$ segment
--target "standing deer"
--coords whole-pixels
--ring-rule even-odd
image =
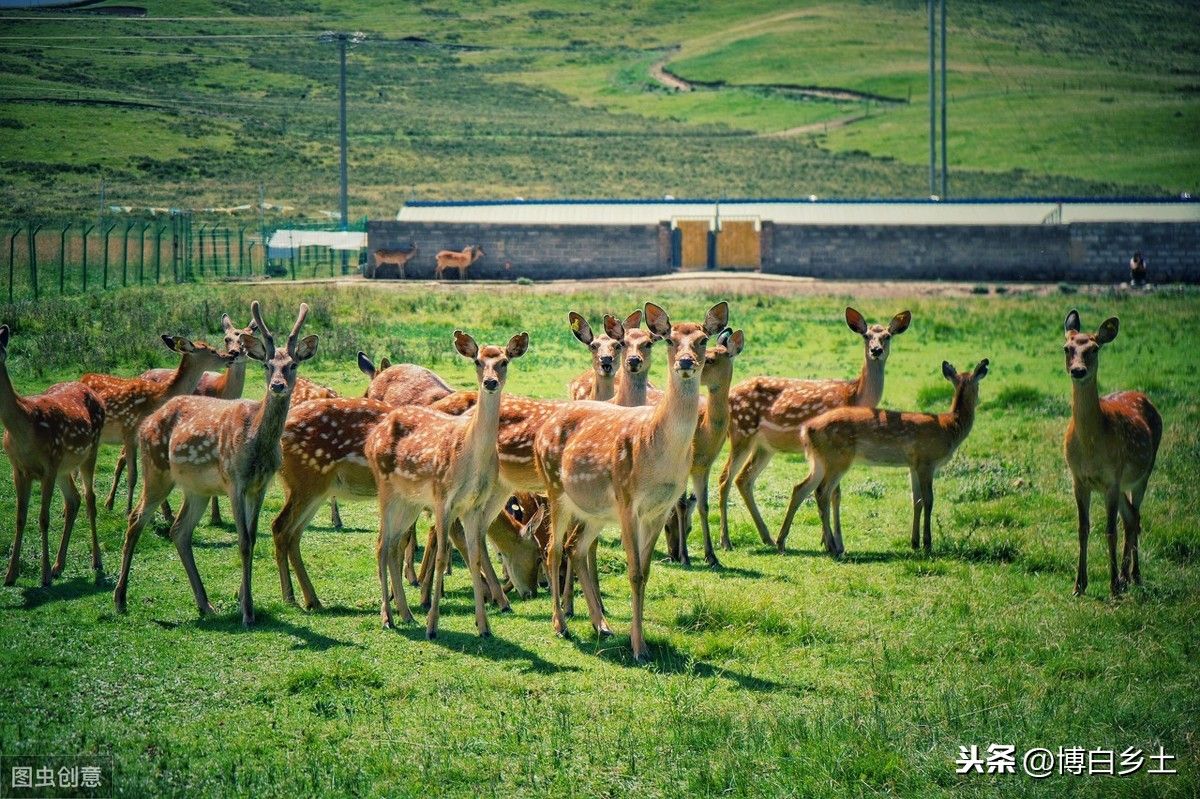
[[[727,324],[728,304],[723,302],[710,309],[702,325],[670,322],[665,310],[650,302],[644,308],[649,331],[668,342],[669,379],[664,398],[657,406],[632,408],[592,402],[572,402],[562,407],[538,431],[535,442],[536,467],[543,480],[550,507],[551,527],[547,572],[551,577],[553,628],[558,635],[568,635],[559,596],[559,575],[564,548],[568,548],[588,604],[592,625],[601,636],[611,634],[599,600],[598,588],[584,562],[586,553],[606,522],[619,522],[632,594],[631,646],[635,660],[645,660],[647,651],[642,629],[645,589],[655,542],[686,484],[699,408],[699,371],[703,364],[709,336],[716,336]],[[568,535],[577,525],[581,528],[568,541]]]
[[[942,364],[943,375],[954,385],[954,394],[949,411],[941,414],[903,412],[861,407],[842,407],[827,412],[809,421],[801,432],[801,438],[810,466],[810,473],[793,491],[778,541],[778,548],[781,553],[795,513],[800,503],[815,489],[822,526],[822,539],[827,550],[838,557],[844,552],[840,516],[839,482],[856,459],[875,465],[907,466],[910,471],[913,508],[911,544],[914,551],[920,547],[921,518],[923,513],[923,543],[926,554],[931,552],[931,519],[933,503],[933,478],[938,469],[949,459],[971,431],[978,402],[978,384],[988,373],[988,360],[984,359],[970,372],[958,373],[947,361]]]
[[[382,267],[391,265],[396,267],[396,277],[401,280],[405,280],[405,265],[419,253],[419,248],[413,245],[408,250],[392,249],[377,249],[373,252],[374,258],[374,270],[370,276],[374,278],[392,277],[382,273]]]
[[[692,506],[698,509],[704,541],[706,563],[715,567],[720,565],[713,548],[708,517],[708,485],[710,472],[727,436],[729,423],[729,394],[733,373],[733,360],[744,350],[745,340],[743,331],[727,329],[719,334],[716,344],[707,350],[701,376],[701,380],[708,393],[706,398],[702,399],[693,444],[692,459],[689,471],[695,500],[686,499],[678,505],[675,522],[667,527],[668,536],[674,535],[674,540],[668,538],[668,554],[674,560],[690,566],[687,544]]]
[[[63,571],[70,536],[80,505],[80,496],[72,474],[78,469],[83,482],[92,542],[92,567],[98,582],[102,574],[101,556],[96,527],[96,504],[93,483],[95,465],[105,420],[105,409],[99,397],[80,382],[67,382],[54,385],[41,394],[23,397],[17,394],[8,373],[7,362],[10,328],[0,324],[0,421],[4,428],[3,445],[12,467],[16,501],[15,535],[4,585],[13,586],[19,574],[23,535],[27,517],[33,480],[41,482],[39,528],[41,543],[41,583],[44,587]],[[64,530],[53,569],[50,564],[48,534],[50,507],[56,482],[64,496]]]
[[[844,315],[848,327],[863,338],[865,354],[863,366],[857,380],[808,380],[766,377],[750,378],[733,387],[729,396],[731,423],[729,428],[730,452],[719,479],[719,496],[722,549],[731,550],[727,517],[730,480],[734,479],[764,544],[776,546],[754,500],[754,483],[776,452],[798,452],[802,449],[799,432],[805,423],[820,414],[835,408],[851,406],[874,408],[882,397],[885,365],[890,351],[891,339],[907,330],[912,320],[908,310],[896,314],[887,326],[869,325],[857,310],[847,307]]]
[[[1066,369],[1072,380],[1072,416],[1066,430],[1064,451],[1072,476],[1078,515],[1079,559],[1074,594],[1081,597],[1087,589],[1087,546],[1090,529],[1090,501],[1092,490],[1104,494],[1111,594],[1116,596],[1132,581],[1140,584],[1139,541],[1141,530],[1141,507],[1162,437],[1162,418],[1145,394],[1132,391],[1117,392],[1100,398],[1097,383],[1099,349],[1115,339],[1120,328],[1117,317],[1104,321],[1095,334],[1082,333],[1078,311],[1070,310],[1064,323]],[[1118,513],[1125,527],[1125,544],[1119,575],[1116,551]]]
[[[458,269],[460,281],[465,279],[469,267],[486,254],[480,245],[469,245],[463,251],[441,250],[436,255],[435,279],[442,279],[446,270],[451,269]]]
[[[185,499],[170,531],[189,580],[201,615],[214,612],[194,562],[191,543],[193,531],[210,497],[223,493],[229,498],[237,531],[243,576],[239,596],[244,626],[254,622],[251,588],[252,559],[263,498],[282,460],[280,441],[300,363],[316,355],[318,336],[299,337],[309,307],[302,303],[284,350],[277,350],[273,334],[263,320],[259,303],[254,300],[250,310],[264,340],[244,335],[241,342],[248,356],[264,364],[266,373],[265,397],[260,401],[235,401],[193,396],[176,397],[149,417],[139,431],[146,476],[140,503],[129,519],[122,556],[122,567],[113,598],[118,611],[124,613],[129,572],[135,545],[154,508],[179,484]]]
[[[618,366],[616,362],[623,344],[621,340],[608,335],[607,328],[609,316],[605,316],[605,332],[595,335],[583,316],[572,310],[569,314],[569,323],[573,336],[590,349],[592,360],[592,368],[573,379],[568,385],[569,396],[574,400],[586,400],[605,401],[611,399],[615,393],[615,385]]]
[[[375,478],[380,508],[380,531],[376,550],[381,593],[381,619],[385,629],[393,626],[388,587],[389,565],[394,563],[412,535],[412,525],[423,508],[432,508],[437,539],[437,559],[426,632],[430,639],[437,633],[450,526],[462,523],[474,593],[477,629],[481,636],[491,635],[484,605],[483,563],[485,531],[506,503],[509,493],[500,481],[497,439],[501,397],[510,361],[523,355],[529,346],[526,332],[513,336],[505,347],[489,346],[479,347],[471,336],[455,330],[456,351],[475,362],[478,385],[478,401],[472,414],[453,416],[413,405],[393,409],[368,436],[364,452]],[[399,611],[406,622],[412,619],[401,583],[393,586]],[[507,599],[501,596],[501,610],[507,609]]]
[[[121,443],[128,464],[127,497],[126,514],[132,507],[132,498],[137,479],[137,438],[138,428],[142,421],[171,398],[191,394],[196,388],[205,371],[225,366],[233,359],[227,354],[219,352],[202,341],[193,342],[185,338],[163,334],[162,339],[168,348],[181,354],[181,360],[172,377],[165,384],[139,378],[127,379],[109,375],[90,373],[83,375],[80,381],[99,396],[105,407],[105,425],[101,441],[106,444]],[[112,508],[117,490],[116,479],[105,501],[106,508]]]

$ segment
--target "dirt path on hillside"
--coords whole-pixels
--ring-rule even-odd
[[[866,114],[856,114],[827,120],[822,122],[813,123],[768,133],[759,134],[758,138],[788,138],[817,133],[823,133],[829,130],[843,127],[867,118]]]

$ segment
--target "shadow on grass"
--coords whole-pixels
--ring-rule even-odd
[[[39,586],[22,589],[22,609],[32,610],[48,603],[77,599],[111,591],[111,586],[108,580],[102,577],[99,583],[91,576],[77,576],[67,580],[60,580],[45,587]]]
[[[656,564],[664,568],[673,568],[686,572],[690,571],[698,573],[710,572],[720,577],[740,577],[756,579],[764,576],[760,570],[724,565],[710,566],[703,561],[703,556],[692,559],[692,564],[686,565],[666,559],[659,560]]]
[[[840,558],[835,558],[823,549],[802,549],[788,548],[782,554],[775,550],[769,550],[770,554],[782,557],[802,557],[817,558],[849,564],[860,563],[877,563],[900,562],[925,558],[925,555],[909,550],[889,550],[885,551],[853,550],[847,549]]]
[[[497,661],[525,661],[529,664],[527,670],[541,674],[552,674],[579,671],[577,667],[560,665],[546,660],[534,652],[495,635],[489,638],[481,638],[476,635],[443,629],[439,629],[437,637],[428,642],[460,653],[474,655]],[[398,623],[395,629],[397,634],[411,641],[418,642],[427,640],[424,622],[415,621],[411,623]]]
[[[258,610],[255,614],[255,624],[249,628],[244,627],[241,622],[240,610],[236,610],[232,613],[207,616],[185,622],[152,619],[153,623],[165,629],[172,630],[184,626],[193,626],[202,630],[235,634],[279,633],[301,639],[294,649],[306,649],[314,651],[325,651],[337,647],[350,647],[359,648],[356,644],[327,636],[313,630],[309,627],[295,624],[266,611]]]

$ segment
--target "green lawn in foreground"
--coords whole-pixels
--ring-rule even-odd
[[[85,530],[76,529],[66,573],[49,590],[36,587],[35,534],[28,530],[20,581],[0,592],[0,752],[13,754],[112,752],[119,795],[512,796],[680,795],[843,796],[1195,796],[1198,786],[1200,554],[1197,379],[1187,343],[1200,303],[1192,289],[1140,295],[1007,296],[856,298],[856,286],[833,284],[819,297],[730,296],[732,322],[748,335],[736,373],[850,377],[861,365],[861,344],[840,319],[849,302],[875,322],[910,307],[915,321],[891,349],[884,405],[944,409],[949,398],[939,365],[992,359],[974,432],[936,483],[933,558],[910,554],[908,480],[904,471],[856,467],[843,482],[847,558],[834,563],[818,551],[819,526],[811,502],[801,508],[785,557],[761,547],[740,501],[733,502],[733,551],[720,571],[656,563],[648,584],[647,631],[653,663],[634,667],[628,653],[629,603],[623,556],[610,531],[600,549],[601,582],[617,637],[598,643],[582,618],[572,621],[573,641],[553,637],[545,594],[492,617],[494,640],[475,637],[469,583],[461,567],[448,580],[441,636],[428,643],[421,623],[388,633],[379,629],[373,550],[377,514],[373,503],[343,505],[348,530],[333,533],[323,510],[304,538],[305,557],[327,610],[311,614],[281,603],[267,528],[281,501],[277,489],[268,496],[254,561],[259,625],[243,631],[233,598],[240,575],[233,529],[198,527],[195,553],[219,616],[200,622],[173,546],[148,531],[136,552],[126,616],[113,614],[110,582],[96,588],[87,567]],[[215,334],[221,310],[245,318],[250,298],[262,298],[269,320],[280,327],[302,298],[312,304],[307,330],[321,335],[320,353],[301,372],[351,394],[366,385],[353,363],[356,350],[428,364],[457,386],[468,384],[470,364],[452,354],[450,332],[459,325],[488,342],[528,329],[532,348],[510,371],[510,391],[556,397],[588,360],[565,326],[566,310],[626,312],[652,298],[678,318],[697,318],[717,297],[705,294],[591,290],[557,296],[518,286],[467,291],[417,286],[396,291],[282,285],[130,291],[15,307],[4,318],[16,326],[7,363],[18,388],[27,392],[93,368],[129,373],[171,362],[157,333]],[[1101,387],[1145,389],[1163,414],[1167,430],[1146,503],[1142,586],[1115,602],[1107,596],[1103,535],[1092,537],[1090,595],[1070,596],[1077,550],[1074,509],[1060,446],[1070,394],[1061,359],[1061,318],[1075,305],[1091,330],[1108,314],[1121,316],[1121,336],[1101,354]],[[960,744],[1164,749],[1179,757],[1176,777],[954,776]],[[807,471],[800,456],[778,457],[759,482],[759,501],[771,526],[778,524],[792,485]],[[116,570],[124,526],[118,513],[100,513],[107,573]],[[0,547],[7,551],[14,499],[7,478],[0,485]],[[107,490],[117,449],[106,448],[97,489]],[[663,354],[655,352],[653,380],[663,381]],[[251,368],[248,396],[262,390]]]

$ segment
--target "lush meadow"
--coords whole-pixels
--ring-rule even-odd
[[[240,575],[233,527],[198,527],[195,554],[219,615],[200,621],[173,546],[159,535],[143,535],[134,563],[127,616],[114,614],[111,593],[124,527],[119,513],[100,511],[107,583],[94,586],[86,557],[86,527],[76,529],[65,574],[49,589],[37,587],[36,534],[27,533],[20,580],[0,593],[0,750],[7,754],[112,752],[120,795],[685,795],[1194,796],[1199,788],[1200,560],[1197,378],[1187,342],[1200,305],[1196,292],[920,296],[903,288],[885,296],[835,284],[822,296],[731,295],[731,322],[748,336],[736,373],[851,377],[862,363],[861,341],[841,321],[848,302],[876,322],[910,307],[914,324],[891,348],[884,405],[942,410],[950,400],[941,360],[966,368],[986,356],[992,361],[974,431],[936,483],[933,557],[909,551],[909,481],[903,470],[855,468],[843,482],[847,557],[835,563],[820,551],[814,504],[802,506],[784,557],[762,547],[739,500],[732,503],[734,552],[721,553],[724,569],[655,563],[648,586],[647,633],[652,663],[635,667],[628,652],[628,589],[622,552],[611,533],[599,549],[602,587],[617,637],[598,642],[582,616],[572,621],[573,641],[553,637],[546,593],[492,616],[493,640],[475,637],[469,580],[461,567],[448,579],[439,639],[426,642],[422,623],[379,630],[374,554],[375,505],[343,504],[347,530],[334,533],[323,510],[304,538],[306,561],[327,609],[310,614],[280,601],[267,525],[282,502],[277,489],[268,496],[254,562],[259,624],[244,631],[233,595]],[[312,305],[307,329],[321,335],[320,352],[301,372],[350,394],[366,387],[353,362],[356,350],[429,365],[454,385],[467,386],[473,370],[450,347],[455,326],[493,343],[528,329],[533,346],[510,370],[509,391],[555,397],[588,360],[564,324],[568,308],[593,318],[655,299],[677,318],[697,318],[717,297],[703,291],[641,294],[635,286],[556,295],[526,287],[359,289],[284,285],[132,291],[12,307],[4,317],[15,326],[7,367],[23,393],[92,369],[129,373],[171,362],[158,333],[216,337],[222,310],[243,321],[252,296],[262,299],[269,321],[289,319],[302,298]],[[1108,598],[1103,534],[1092,535],[1090,595],[1070,596],[1076,557],[1075,515],[1060,444],[1070,402],[1061,353],[1062,316],[1074,305],[1092,330],[1107,314],[1121,316],[1121,336],[1101,354],[1101,387],[1145,389],[1166,420],[1166,436],[1144,509],[1143,586],[1116,600]],[[955,776],[953,762],[962,744],[1164,749],[1178,757],[1178,776],[1089,777]],[[770,525],[778,525],[792,485],[807,471],[801,456],[780,456],[759,481],[759,500]],[[0,545],[11,542],[12,490],[6,477],[0,486]],[[108,490],[116,447],[104,450],[97,489]],[[264,388],[252,366],[246,396]],[[657,352],[651,379],[663,380],[662,352]]]

